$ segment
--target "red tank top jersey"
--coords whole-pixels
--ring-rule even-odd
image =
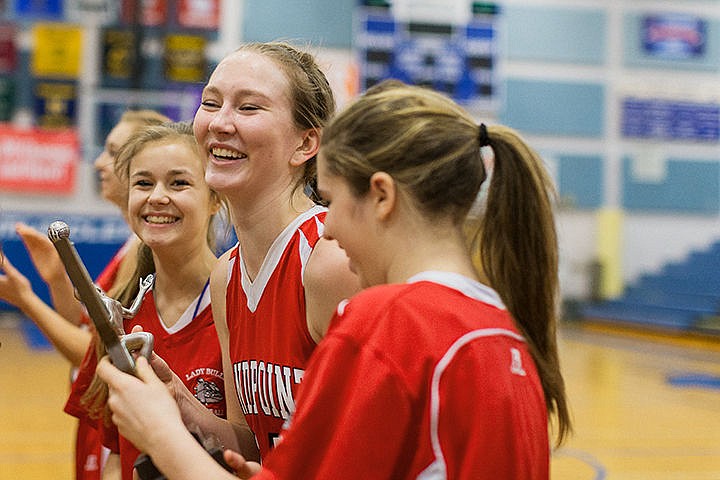
[[[216,415],[225,418],[226,411],[221,353],[209,300],[209,292],[206,286],[198,300],[192,303],[172,328],[166,328],[158,316],[152,290],[146,294],[137,315],[124,323],[125,332],[130,332],[134,326],[139,325],[154,336],[154,350],[178,376],[197,399]],[[123,480],[131,480],[134,462],[140,453],[131,442],[118,434],[115,428],[103,428],[104,443],[112,450],[120,454],[122,476]]]
[[[95,345],[91,344],[81,365],[73,374],[74,378],[71,387],[71,393],[64,409],[65,412],[78,418],[75,449],[75,462],[76,480],[99,480],[101,476],[101,468],[104,459],[101,436],[98,430],[97,420],[89,418],[80,403],[80,399],[88,387],[93,377],[96,365],[96,360],[94,351]],[[117,252],[96,279],[95,283],[105,291],[109,290],[113,285],[117,276],[120,264],[135,237],[131,237]],[[92,322],[85,314],[81,319],[81,323],[88,325]]]
[[[329,330],[308,366],[296,409],[282,440],[265,461],[259,479],[356,479],[379,478],[406,479],[466,479],[479,480],[514,479],[541,480],[549,478],[549,449],[547,415],[542,387],[528,348],[494,290],[459,275],[427,271],[406,284],[378,286],[364,291],[340,305]]]
[[[243,264],[239,245],[234,249],[229,262],[229,277],[226,299],[226,315],[229,332],[229,353],[233,368],[235,388],[243,413],[256,438],[262,459],[269,452],[278,437],[283,425],[294,409],[297,389],[302,379],[307,362],[316,345],[308,331],[303,280],[304,269],[312,250],[321,236],[326,209],[317,205],[296,218],[274,241],[254,281],[249,280]]]

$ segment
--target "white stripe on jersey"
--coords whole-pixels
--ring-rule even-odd
[[[509,330],[498,328],[490,328],[486,329],[476,330],[467,333],[454,342],[436,365],[433,375],[431,385],[430,426],[431,441],[435,455],[435,460],[422,472],[418,475],[417,480],[438,480],[447,478],[446,465],[439,439],[438,431],[440,411],[440,385],[441,377],[460,349],[469,343],[479,338],[494,336],[507,336],[524,342],[524,338],[520,335]]]
[[[242,260],[242,249],[238,249],[238,255],[236,260],[240,260],[241,284],[247,298],[247,307],[252,313],[256,310],[267,283],[275,270],[288,244],[300,226],[311,217],[327,209],[319,205],[316,205],[301,214],[292,221],[276,238],[267,253],[265,258],[255,279],[251,281],[247,273],[244,262]],[[301,254],[306,254],[308,257],[310,252],[305,252],[301,246]],[[233,265],[230,263],[230,272]],[[303,259],[303,265],[307,261]]]

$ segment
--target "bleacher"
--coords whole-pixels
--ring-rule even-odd
[[[692,252],[682,261],[667,264],[658,272],[644,274],[635,282],[627,287],[621,297],[611,300],[584,303],[581,308],[581,318],[682,332],[708,333],[720,335],[720,240],[706,249]]]

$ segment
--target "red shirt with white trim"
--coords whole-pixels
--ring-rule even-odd
[[[158,316],[152,290],[146,293],[139,311],[135,317],[124,322],[124,330],[130,333],[135,325],[140,325],[144,331],[152,333],[154,337],[154,350],[168,365],[195,397],[217,416],[225,418],[226,413],[225,398],[221,352],[209,300],[209,292],[206,288],[171,328],[166,327]],[[102,428],[104,444],[114,452],[120,454],[122,480],[132,480],[133,464],[141,452],[128,440],[119,434],[114,426]]]
[[[246,273],[239,245],[234,250],[229,261],[229,278],[226,297],[226,315],[229,332],[229,354],[233,366],[235,389],[245,417],[256,438],[261,457],[265,457],[276,442],[283,425],[295,408],[295,398],[309,358],[317,345],[308,331],[303,280],[304,269],[312,250],[321,236],[326,209],[317,205],[300,215],[275,239],[256,277],[251,281]]]
[[[426,271],[405,284],[377,286],[363,291],[339,307],[330,330],[311,359],[297,402],[297,409],[279,443],[265,461],[259,479],[356,479],[379,478],[406,479],[547,479],[549,475],[548,419],[542,386],[528,348],[496,293],[482,284],[456,274]]]

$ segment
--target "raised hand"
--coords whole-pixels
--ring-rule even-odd
[[[41,278],[48,284],[56,282],[65,279],[66,275],[64,267],[57,252],[51,242],[48,238],[46,233],[42,233],[35,229],[23,223],[19,222],[15,226],[16,232],[21,239],[31,259]]]
[[[24,223],[18,222],[15,226],[17,233],[21,239],[39,275],[48,286],[54,307],[61,316],[74,325],[80,325],[83,308],[79,301],[75,300],[73,285],[66,273],[65,268],[55,248],[46,233],[42,233]]]
[[[30,281],[19,271],[14,267],[6,256],[3,256],[0,266],[0,270],[5,273],[0,275],[0,299],[21,309],[25,310],[28,301],[34,294]]]

